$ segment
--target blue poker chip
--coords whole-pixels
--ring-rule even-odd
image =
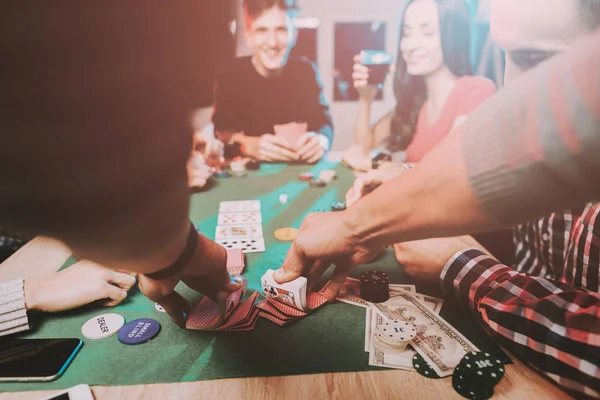
[[[147,318],[143,318],[141,319],[133,320],[122,326],[117,333],[119,342],[129,345],[141,344],[149,341],[155,337],[159,332],[161,328],[160,324],[155,320]]]

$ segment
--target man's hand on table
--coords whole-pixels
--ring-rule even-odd
[[[143,274],[139,275],[139,286],[141,291],[151,300],[161,305],[177,325],[184,327],[191,308],[190,304],[174,290],[176,285],[181,281],[191,288],[209,297],[218,303],[225,299],[229,294],[240,288],[240,284],[232,282],[226,268],[227,252],[225,248],[200,234],[197,237],[198,243],[196,251],[189,263],[180,273],[163,280],[154,280]]]
[[[356,243],[349,228],[342,217],[343,212],[335,213],[311,213],[305,218],[281,268],[274,272],[274,279],[279,283],[289,282],[300,276],[305,276],[308,280],[307,290],[310,290],[319,280],[321,276],[329,267],[333,263],[336,267],[325,295],[330,301],[334,299],[342,286],[349,272],[355,267],[372,261],[382,249],[378,248],[374,249],[365,247]]]
[[[135,275],[120,272],[105,268],[100,265],[87,260],[83,260],[65,269],[50,275],[25,279],[24,283],[25,301],[27,310],[32,311],[55,312],[73,309],[100,300],[106,306],[115,306],[121,302],[127,297],[127,293],[136,283]]]
[[[406,165],[402,163],[384,163],[379,169],[371,170],[365,173],[358,175],[353,185],[346,194],[345,199],[348,208],[362,197],[371,192],[385,182],[398,176],[407,171]]]
[[[395,244],[393,245],[397,261],[402,264],[406,273],[414,279],[419,282],[435,284],[439,281],[440,275],[444,267],[447,263],[457,252],[465,250],[469,248],[477,248],[487,253],[489,253],[484,247],[471,236],[460,236],[460,237],[428,239]]]
[[[297,143],[298,149],[296,153],[299,161],[309,164],[313,164],[319,161],[324,155],[329,147],[329,140],[325,135],[314,132],[307,132],[300,137]]]

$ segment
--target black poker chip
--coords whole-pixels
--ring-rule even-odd
[[[488,399],[493,395],[495,386],[501,381],[504,376],[504,365],[502,361],[488,353],[480,352],[474,352],[466,354],[454,370],[452,381],[454,389],[461,395],[466,398],[474,400],[484,399]]]
[[[379,303],[387,301],[389,298],[389,277],[385,272],[377,271],[364,271],[360,277],[360,294],[361,298],[367,301],[375,303]]]
[[[322,188],[327,186],[327,182],[324,180],[318,178],[312,180],[309,185],[314,188]]]
[[[245,164],[245,168],[248,170],[259,170],[261,165],[261,163],[257,160],[250,160]]]
[[[342,201],[333,201],[331,207],[331,211],[344,211],[346,208],[346,203]]]
[[[422,356],[417,352],[413,357],[413,366],[418,373],[428,378],[437,379],[441,378],[437,373]]]

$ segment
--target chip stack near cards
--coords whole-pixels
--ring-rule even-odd
[[[257,200],[244,200],[242,201],[225,201],[221,202],[219,208],[218,221],[215,233],[215,241],[227,249],[241,249],[243,253],[265,252],[265,245],[262,226],[261,202]]]

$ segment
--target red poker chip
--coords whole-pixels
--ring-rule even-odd
[[[314,175],[313,173],[309,172],[304,172],[299,175],[299,179],[302,181],[310,181],[313,179]]]

